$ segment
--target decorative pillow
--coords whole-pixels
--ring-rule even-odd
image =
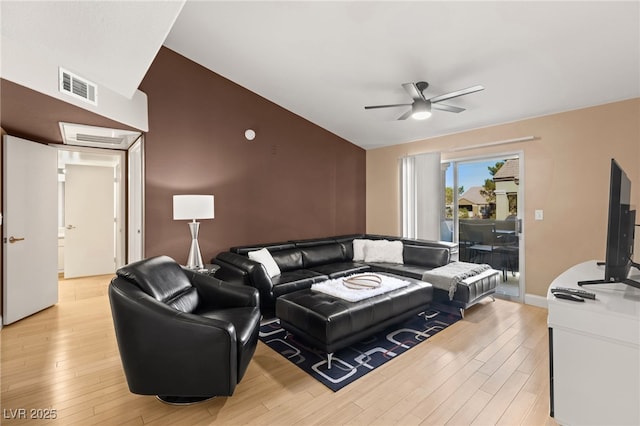
[[[353,247],[353,262],[360,262],[364,261],[365,255],[365,248],[367,244],[373,240],[366,239],[354,239],[352,243]]]
[[[374,240],[366,244],[364,255],[365,254],[364,262],[379,262],[388,263],[403,264],[403,243],[400,241],[378,240]]]
[[[269,251],[265,248],[259,250],[248,252],[248,257],[253,260],[258,262],[264,265],[269,276],[273,277],[281,273],[280,269]]]

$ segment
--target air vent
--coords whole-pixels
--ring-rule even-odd
[[[62,68],[59,68],[59,90],[72,96],[85,101],[94,105],[97,105],[97,85],[74,74]]]
[[[99,136],[86,134],[76,133],[76,140],[79,142],[87,142],[100,144],[113,145],[120,145],[125,141],[125,137],[117,137]]]
[[[112,149],[127,150],[133,142],[134,142],[141,136],[141,132],[135,130],[131,130],[101,127],[79,124],[59,122],[63,144],[106,149]]]

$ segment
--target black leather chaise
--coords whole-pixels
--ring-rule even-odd
[[[243,376],[256,349],[260,317],[258,291],[254,288],[230,283],[185,269],[166,255],[131,263],[119,269],[109,288],[109,296],[119,351],[129,388],[132,393],[146,395],[157,395],[160,400],[171,403],[191,403],[217,396],[230,396]]]

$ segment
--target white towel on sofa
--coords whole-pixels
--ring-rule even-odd
[[[428,271],[423,274],[422,280],[430,283],[437,288],[448,291],[449,299],[452,300],[458,284],[465,279],[479,274],[490,269],[490,265],[486,264],[479,264],[463,262],[452,262],[448,264]]]
[[[314,284],[312,285],[311,290],[321,292],[351,302],[355,302],[408,286],[411,282],[384,275],[378,275],[382,278],[382,282],[379,287],[368,289],[352,289],[343,285],[343,279],[348,277],[333,279]],[[350,276],[357,276],[357,274]]]

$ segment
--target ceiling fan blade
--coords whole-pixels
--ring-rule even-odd
[[[432,103],[432,105],[431,105],[433,109],[441,110],[455,113],[459,113],[465,111],[465,109],[463,108],[458,107],[439,103]]]
[[[383,105],[367,106],[363,107],[366,109],[388,108],[390,107],[409,106],[413,105],[411,104],[391,104],[387,105]]]
[[[472,93],[479,91],[484,90],[484,86],[478,85],[476,86],[470,87],[438,96],[429,99],[432,104],[464,95]]]
[[[418,89],[415,83],[406,83],[402,84],[402,86],[409,94],[414,100],[424,100],[424,98],[422,94]]]
[[[403,114],[399,117],[398,116],[397,120],[405,120],[411,116],[412,114],[412,109],[409,109],[408,111]]]

